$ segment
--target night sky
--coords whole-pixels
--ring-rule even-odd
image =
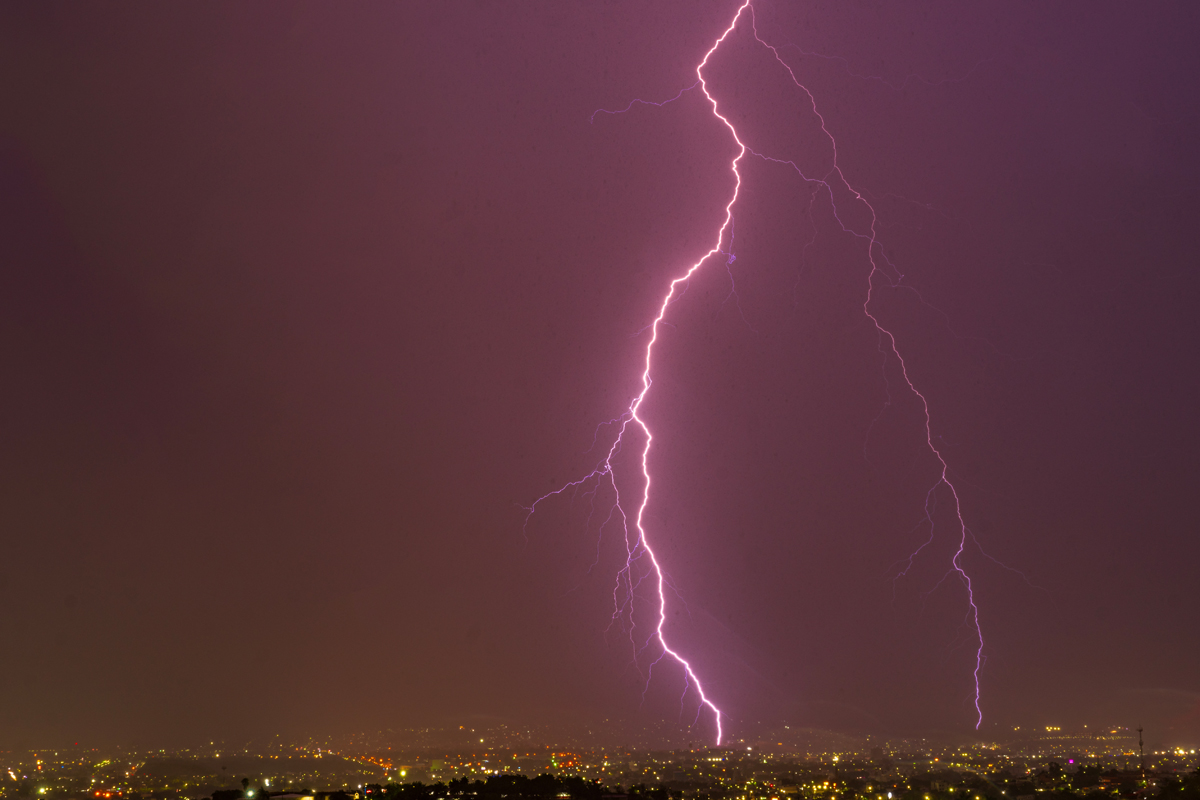
[[[712,247],[731,191],[734,142],[696,89],[670,104],[589,119],[595,110],[675,97],[736,10],[737,2],[4,4],[0,18],[0,744],[170,742],[437,725],[459,720],[688,725],[695,712],[677,669],[661,664],[645,697],[626,633],[609,622],[621,547],[603,495],[556,498],[525,523],[524,505],[594,468],[596,426],[619,415],[638,389],[646,332],[670,279]],[[880,243],[911,289],[879,289],[872,310],[896,333],[979,545],[966,550],[985,633],[982,735],[999,738],[1014,725],[1145,724],[1150,744],[1200,739],[1199,377],[1200,59],[1200,7],[1188,2],[755,2],[758,26],[816,97],[847,177],[877,209]],[[921,411],[862,311],[868,267],[863,242],[841,232],[827,200],[786,166],[745,159],[732,253],[709,260],[667,315],[644,415],[656,434],[647,528],[678,595],[668,596],[671,639],[689,656],[735,735],[775,723],[883,734],[972,731],[973,636],[961,583],[942,579],[955,543],[947,496],[938,493],[933,540],[902,579],[892,580],[930,533],[922,507],[938,468],[923,444]],[[709,61],[710,91],[753,149],[823,174],[833,155],[805,96],[742,25]],[[843,222],[862,228],[862,207],[847,204]]]

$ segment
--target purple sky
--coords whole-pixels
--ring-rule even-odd
[[[677,719],[681,677],[662,668],[644,698],[626,637],[608,626],[620,546],[581,497],[546,505],[522,532],[522,505],[593,468],[595,425],[619,414],[637,389],[644,334],[670,279],[711,247],[732,187],[733,142],[698,93],[615,117],[592,112],[677,95],[737,7],[737,2],[78,5],[10,2],[0,12],[0,489],[1,744],[170,740],[409,727],[473,714],[511,720]],[[759,31],[792,63],[838,141],[840,166],[878,211],[880,242],[914,292],[881,291],[874,309],[897,336],[960,491],[966,521],[986,551],[1029,580],[968,550],[986,642],[982,687],[985,736],[1022,724],[1146,724],[1152,742],[1200,739],[1200,542],[1193,508],[1200,491],[1196,220],[1200,214],[1200,10],[1193,3],[757,3]],[[761,721],[869,732],[970,731],[973,648],[961,586],[940,580],[955,542],[942,504],[933,542],[901,581],[891,578],[929,533],[920,508],[937,470],[922,441],[920,408],[883,367],[874,330],[862,313],[866,249],[838,230],[828,203],[783,167],[748,158],[736,217],[735,299],[722,258],[708,262],[667,316],[645,413],[656,434],[648,528],[674,585],[671,632],[738,733]],[[805,97],[743,28],[709,62],[709,87],[752,148],[820,172],[832,157]]]

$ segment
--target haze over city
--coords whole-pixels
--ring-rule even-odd
[[[3,567],[0,571],[0,796],[36,800],[158,800],[503,798],[974,800],[1039,796],[1200,798],[1200,578],[1196,240],[1200,195],[1200,11],[1190,3],[672,2],[5,4],[0,9],[0,346]]]

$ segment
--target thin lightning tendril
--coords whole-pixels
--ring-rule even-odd
[[[655,666],[665,658],[673,659],[683,670],[684,684],[681,703],[693,689],[698,697],[697,716],[706,708],[714,715],[717,745],[723,741],[722,713],[706,692],[692,664],[668,643],[664,630],[666,622],[668,580],[655,551],[650,547],[644,524],[652,482],[648,461],[654,438],[640,411],[652,385],[652,354],[669,306],[685,293],[691,277],[714,255],[725,254],[728,268],[733,259],[731,242],[729,251],[722,248],[727,231],[732,232],[733,212],[743,181],[738,165],[748,153],[768,162],[791,167],[806,183],[815,184],[828,195],[834,217],[843,231],[866,244],[869,269],[863,312],[876,330],[884,357],[893,357],[908,389],[920,402],[924,418],[925,444],[940,468],[938,478],[926,495],[925,520],[930,526],[930,538],[905,559],[905,567],[896,577],[906,576],[914,560],[933,540],[935,493],[944,486],[950,493],[957,522],[958,543],[947,574],[955,573],[966,590],[969,608],[967,615],[977,639],[974,702],[977,715],[976,730],[982,722],[979,675],[984,662],[984,643],[971,579],[961,562],[969,537],[975,541],[966,524],[958,491],[950,479],[948,463],[935,443],[928,400],[914,385],[895,337],[870,310],[879,279],[889,288],[898,288],[903,276],[887,257],[877,237],[877,214],[862,192],[849,184],[838,163],[838,146],[816,106],[815,97],[798,79],[777,48],[760,38],[751,1],[743,0],[730,23],[696,66],[697,82],[663,103],[635,99],[622,111],[599,110],[592,114],[623,114],[638,104],[660,106],[671,103],[698,86],[719,122],[728,129],[739,150],[730,165],[735,183],[713,248],[671,281],[654,320],[642,330],[650,330],[641,377],[641,390],[632,400],[625,413],[603,425],[617,425],[617,433],[610,448],[592,472],[541,497],[526,508],[525,526],[542,502],[595,482],[591,500],[602,482],[611,486],[615,504],[600,528],[600,533],[618,517],[624,530],[626,562],[618,572],[613,594],[614,608],[612,624],[627,617],[635,667],[639,654],[655,640],[661,651],[644,675],[647,689]],[[755,40],[770,51],[798,89],[804,93],[832,149],[832,167],[823,178],[810,178],[794,163],[755,152],[743,142],[733,124],[722,113],[704,78],[704,68],[748,10]],[[645,439],[641,452],[642,495],[632,518],[625,512],[612,465],[631,426],[638,428]],[[649,637],[640,648],[633,632],[637,625],[633,613],[633,596],[646,578],[651,578],[658,601],[657,614]],[[869,231],[863,234],[844,224],[839,214],[834,190],[844,188],[870,215]],[[648,557],[651,569],[635,578],[635,564]]]
[[[921,402],[927,448],[936,459],[940,469],[938,481],[931,487],[927,495],[926,510],[932,533],[933,522],[928,500],[940,486],[945,486],[951,494],[958,530],[959,541],[951,562],[952,568],[958,575],[966,590],[969,608],[969,617],[977,637],[976,661],[973,672],[974,686],[974,705],[977,717],[975,728],[979,728],[982,722],[979,674],[982,668],[984,643],[979,616],[979,609],[975,601],[972,581],[961,562],[970,533],[963,516],[961,500],[957,490],[949,476],[949,465],[934,441],[929,401],[916,387],[909,374],[907,363],[901,354],[894,334],[869,310],[876,286],[876,276],[883,277],[893,288],[897,282],[889,279],[876,260],[876,253],[894,272],[899,273],[883,252],[877,236],[877,214],[870,202],[848,182],[839,166],[837,144],[816,104],[815,97],[796,77],[794,71],[781,56],[778,49],[761,38],[754,22],[754,13],[751,7],[751,17],[755,39],[772,52],[777,62],[785,68],[794,84],[809,98],[811,107],[832,147],[833,154],[832,169],[822,182],[828,187],[827,179],[836,173],[837,179],[870,213],[871,221],[867,252],[871,269],[867,279],[868,289],[863,305],[863,313],[869,319],[899,365],[901,374],[909,390]],[[833,191],[829,189],[830,199],[833,204]],[[924,543],[913,556],[925,547]],[[863,239],[863,234],[854,234]]]

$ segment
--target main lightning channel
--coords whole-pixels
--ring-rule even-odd
[[[631,576],[634,562],[644,553],[651,563],[658,603],[657,620],[652,637],[662,649],[662,654],[654,663],[670,656],[685,672],[685,694],[689,686],[694,688],[700,700],[700,710],[707,708],[713,715],[718,746],[723,740],[722,712],[708,695],[692,664],[677,650],[669,644],[664,630],[667,618],[666,576],[656,553],[649,543],[644,523],[652,482],[649,466],[649,457],[653,442],[653,435],[647,423],[639,413],[653,383],[651,376],[654,347],[658,340],[660,325],[678,291],[709,258],[722,252],[722,244],[733,220],[732,210],[742,184],[738,165],[748,151],[731,122],[720,112],[718,102],[709,91],[703,72],[713,54],[735,29],[742,15],[750,6],[750,0],[744,0],[728,26],[716,40],[696,67],[697,85],[712,108],[713,114],[729,131],[738,147],[738,152],[730,165],[735,179],[733,192],[725,207],[725,216],[713,247],[672,281],[649,328],[650,336],[645,352],[641,391],[632,400],[627,412],[620,417],[618,432],[604,459],[592,473],[540,498],[527,508],[528,515],[532,515],[542,501],[571,489],[577,488],[590,480],[608,480],[616,496],[616,506],[623,519],[628,519],[621,507],[620,494],[615,481],[612,460],[619,450],[630,425],[636,425],[645,437],[641,455],[642,493],[633,522],[636,533],[632,546],[626,536],[626,563],[618,577],[618,588],[623,578],[631,596],[634,588]],[[615,618],[622,609],[614,594]]]
[[[713,113],[729,130],[740,151],[730,164],[736,180],[733,191],[725,209],[725,218],[718,232],[715,245],[682,274],[672,280],[658,312],[651,325],[651,336],[646,348],[641,392],[632,401],[629,411],[629,419],[640,427],[645,437],[641,458],[643,485],[642,497],[634,520],[639,545],[649,557],[655,574],[659,604],[655,635],[666,656],[670,656],[684,669],[688,682],[694,686],[702,704],[712,711],[715,720],[717,745],[721,743],[723,736],[720,710],[705,693],[702,683],[689,662],[667,642],[664,632],[666,617],[665,577],[657,556],[648,541],[644,526],[644,516],[649,500],[652,481],[648,464],[653,438],[649,426],[638,413],[652,385],[651,375],[653,350],[659,334],[659,325],[663,320],[680,284],[686,283],[697,270],[711,257],[722,252],[721,245],[733,219],[732,209],[738,197],[742,179],[737,166],[746,153],[746,147],[741,141],[734,126],[720,113],[717,101],[709,92],[703,71],[712,55],[735,28],[742,14],[750,5],[750,0],[744,0],[730,24],[706,53],[696,69],[700,89],[712,107]],[[613,450],[621,440],[619,435]]]

